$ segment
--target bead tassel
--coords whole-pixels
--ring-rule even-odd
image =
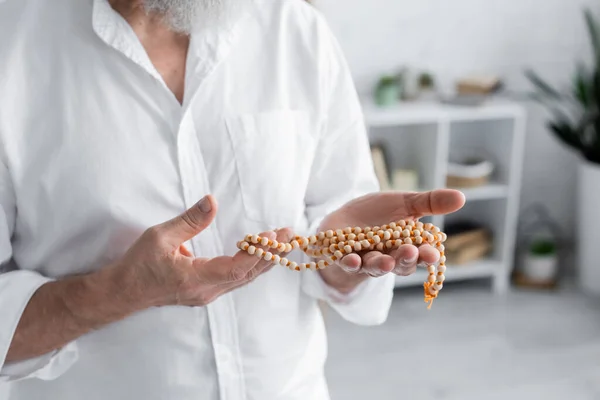
[[[445,280],[446,262],[444,243],[447,237],[439,228],[429,223],[425,224],[410,220],[402,220],[388,225],[372,227],[348,227],[344,229],[330,230],[307,237],[296,236],[288,243],[282,243],[250,234],[237,244],[237,248],[259,258],[267,260],[296,271],[317,270],[326,268],[349,254],[376,250],[381,251],[390,251],[406,244],[411,244],[418,247],[427,244],[437,249],[440,253],[440,260],[438,266],[428,265],[428,280],[424,284],[424,301],[429,304],[427,309],[431,309],[433,301],[437,298]],[[298,264],[276,254],[284,252],[288,253],[296,249],[300,250],[312,258],[320,258],[317,262]]]

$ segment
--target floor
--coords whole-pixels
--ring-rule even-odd
[[[422,291],[409,289],[397,292],[388,322],[384,326],[367,328],[350,325],[328,310],[326,316],[330,339],[327,372],[332,400],[526,400],[600,400],[600,299],[585,298],[569,287],[551,293],[514,290],[505,297],[494,297],[487,286],[468,284],[446,285],[443,293],[429,312],[422,300]]]

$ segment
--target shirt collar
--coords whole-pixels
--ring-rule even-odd
[[[191,82],[197,88],[222,60],[227,57],[235,40],[241,33],[243,24],[249,19],[251,12],[246,9],[236,22],[227,27],[208,29],[192,35],[190,44],[186,77],[186,81]],[[120,52],[143,68],[166,87],[164,81],[154,66],[132,28],[111,6],[107,0],[93,0],[93,15],[92,22],[94,31],[105,43]]]
[[[143,68],[154,77],[161,81],[161,76],[153,65],[146,52],[129,24],[112,8],[107,0],[94,0],[92,22],[94,31],[105,43],[120,52]]]

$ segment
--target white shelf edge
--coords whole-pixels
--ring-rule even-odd
[[[503,263],[499,261],[490,259],[483,259],[468,264],[455,266],[451,265],[448,266],[445,274],[446,278],[446,283],[469,280],[473,279],[488,278],[494,277],[503,267]],[[420,267],[416,274],[406,277],[400,276],[396,277],[395,288],[421,286],[427,279],[427,272]]]
[[[473,201],[493,199],[504,199],[509,197],[510,189],[507,184],[494,183],[490,183],[479,187],[471,188],[451,188],[457,190],[458,190],[464,194],[467,201]]]
[[[402,125],[430,124],[462,122],[521,118],[524,112],[520,104],[509,101],[490,101],[480,106],[469,107],[465,106],[456,106],[433,102],[429,103],[400,103],[387,107],[379,107],[372,100],[363,100],[361,104],[366,124],[371,127],[386,127]]]

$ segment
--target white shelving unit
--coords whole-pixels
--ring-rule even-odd
[[[480,187],[462,190],[467,200],[465,207],[457,213],[425,219],[443,228],[447,222],[467,220],[482,224],[493,233],[493,249],[488,258],[466,265],[448,265],[446,286],[455,281],[490,278],[496,293],[502,293],[508,290],[513,264],[519,204],[526,119],[525,109],[517,103],[498,100],[491,100],[481,106],[473,107],[453,106],[435,103],[403,103],[387,108],[379,108],[369,101],[362,103],[371,142],[385,145],[391,168],[412,169],[418,171],[420,190],[424,191],[446,187],[446,178],[449,160],[466,152],[482,152],[495,162],[495,170],[490,184]],[[397,278],[397,287],[417,286],[422,285],[426,278],[426,271],[420,270],[414,276]]]

